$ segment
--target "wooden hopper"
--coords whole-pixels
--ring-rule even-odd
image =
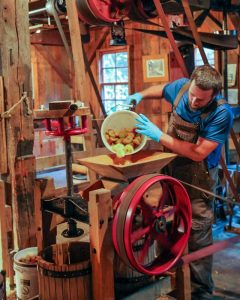
[[[178,155],[171,153],[167,153],[154,150],[148,150],[144,151],[141,151],[135,154],[126,156],[123,158],[119,158],[114,154],[102,155],[79,159],[78,162],[94,171],[98,174],[104,177],[109,178],[125,181],[128,181],[128,179],[137,177],[143,175],[158,172],[165,166],[174,159]]]

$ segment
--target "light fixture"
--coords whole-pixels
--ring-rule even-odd
[[[117,46],[126,45],[125,33],[124,24],[123,20],[119,20],[121,21],[114,22],[112,26],[111,31],[112,39],[110,41],[110,46]]]

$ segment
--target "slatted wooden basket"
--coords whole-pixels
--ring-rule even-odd
[[[90,251],[89,243],[83,242],[70,242],[72,243],[55,244],[45,249],[41,255],[41,257],[38,261],[39,285],[40,300],[91,300],[91,278]]]

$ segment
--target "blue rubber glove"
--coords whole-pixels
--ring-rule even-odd
[[[132,105],[136,106],[141,101],[143,97],[140,93],[134,93],[136,94],[129,95],[126,99],[126,104],[128,105]]]
[[[135,125],[137,129],[136,132],[137,132],[146,136],[157,142],[159,142],[163,133],[157,126],[150,121],[147,117],[142,114],[139,114],[139,117],[135,120],[139,122]]]

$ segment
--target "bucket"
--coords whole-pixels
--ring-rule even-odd
[[[36,259],[35,258],[38,254],[38,247],[32,247],[21,250],[14,255],[14,267],[16,283],[16,293],[17,299],[25,300],[29,299],[33,299],[38,296],[38,276]]]
[[[123,110],[124,111],[118,111],[113,113],[106,118],[103,123],[101,127],[101,134],[102,140],[106,148],[112,152],[117,154],[120,158],[121,156],[130,155],[139,152],[145,145],[147,140],[146,136],[135,133],[135,124],[137,123],[136,118],[140,116],[136,113],[131,111],[127,111]]]
[[[86,242],[68,242],[70,243],[56,244],[52,245],[44,249],[40,259],[38,261],[39,285],[39,292],[41,300],[91,300],[91,275],[90,252],[90,245]]]

